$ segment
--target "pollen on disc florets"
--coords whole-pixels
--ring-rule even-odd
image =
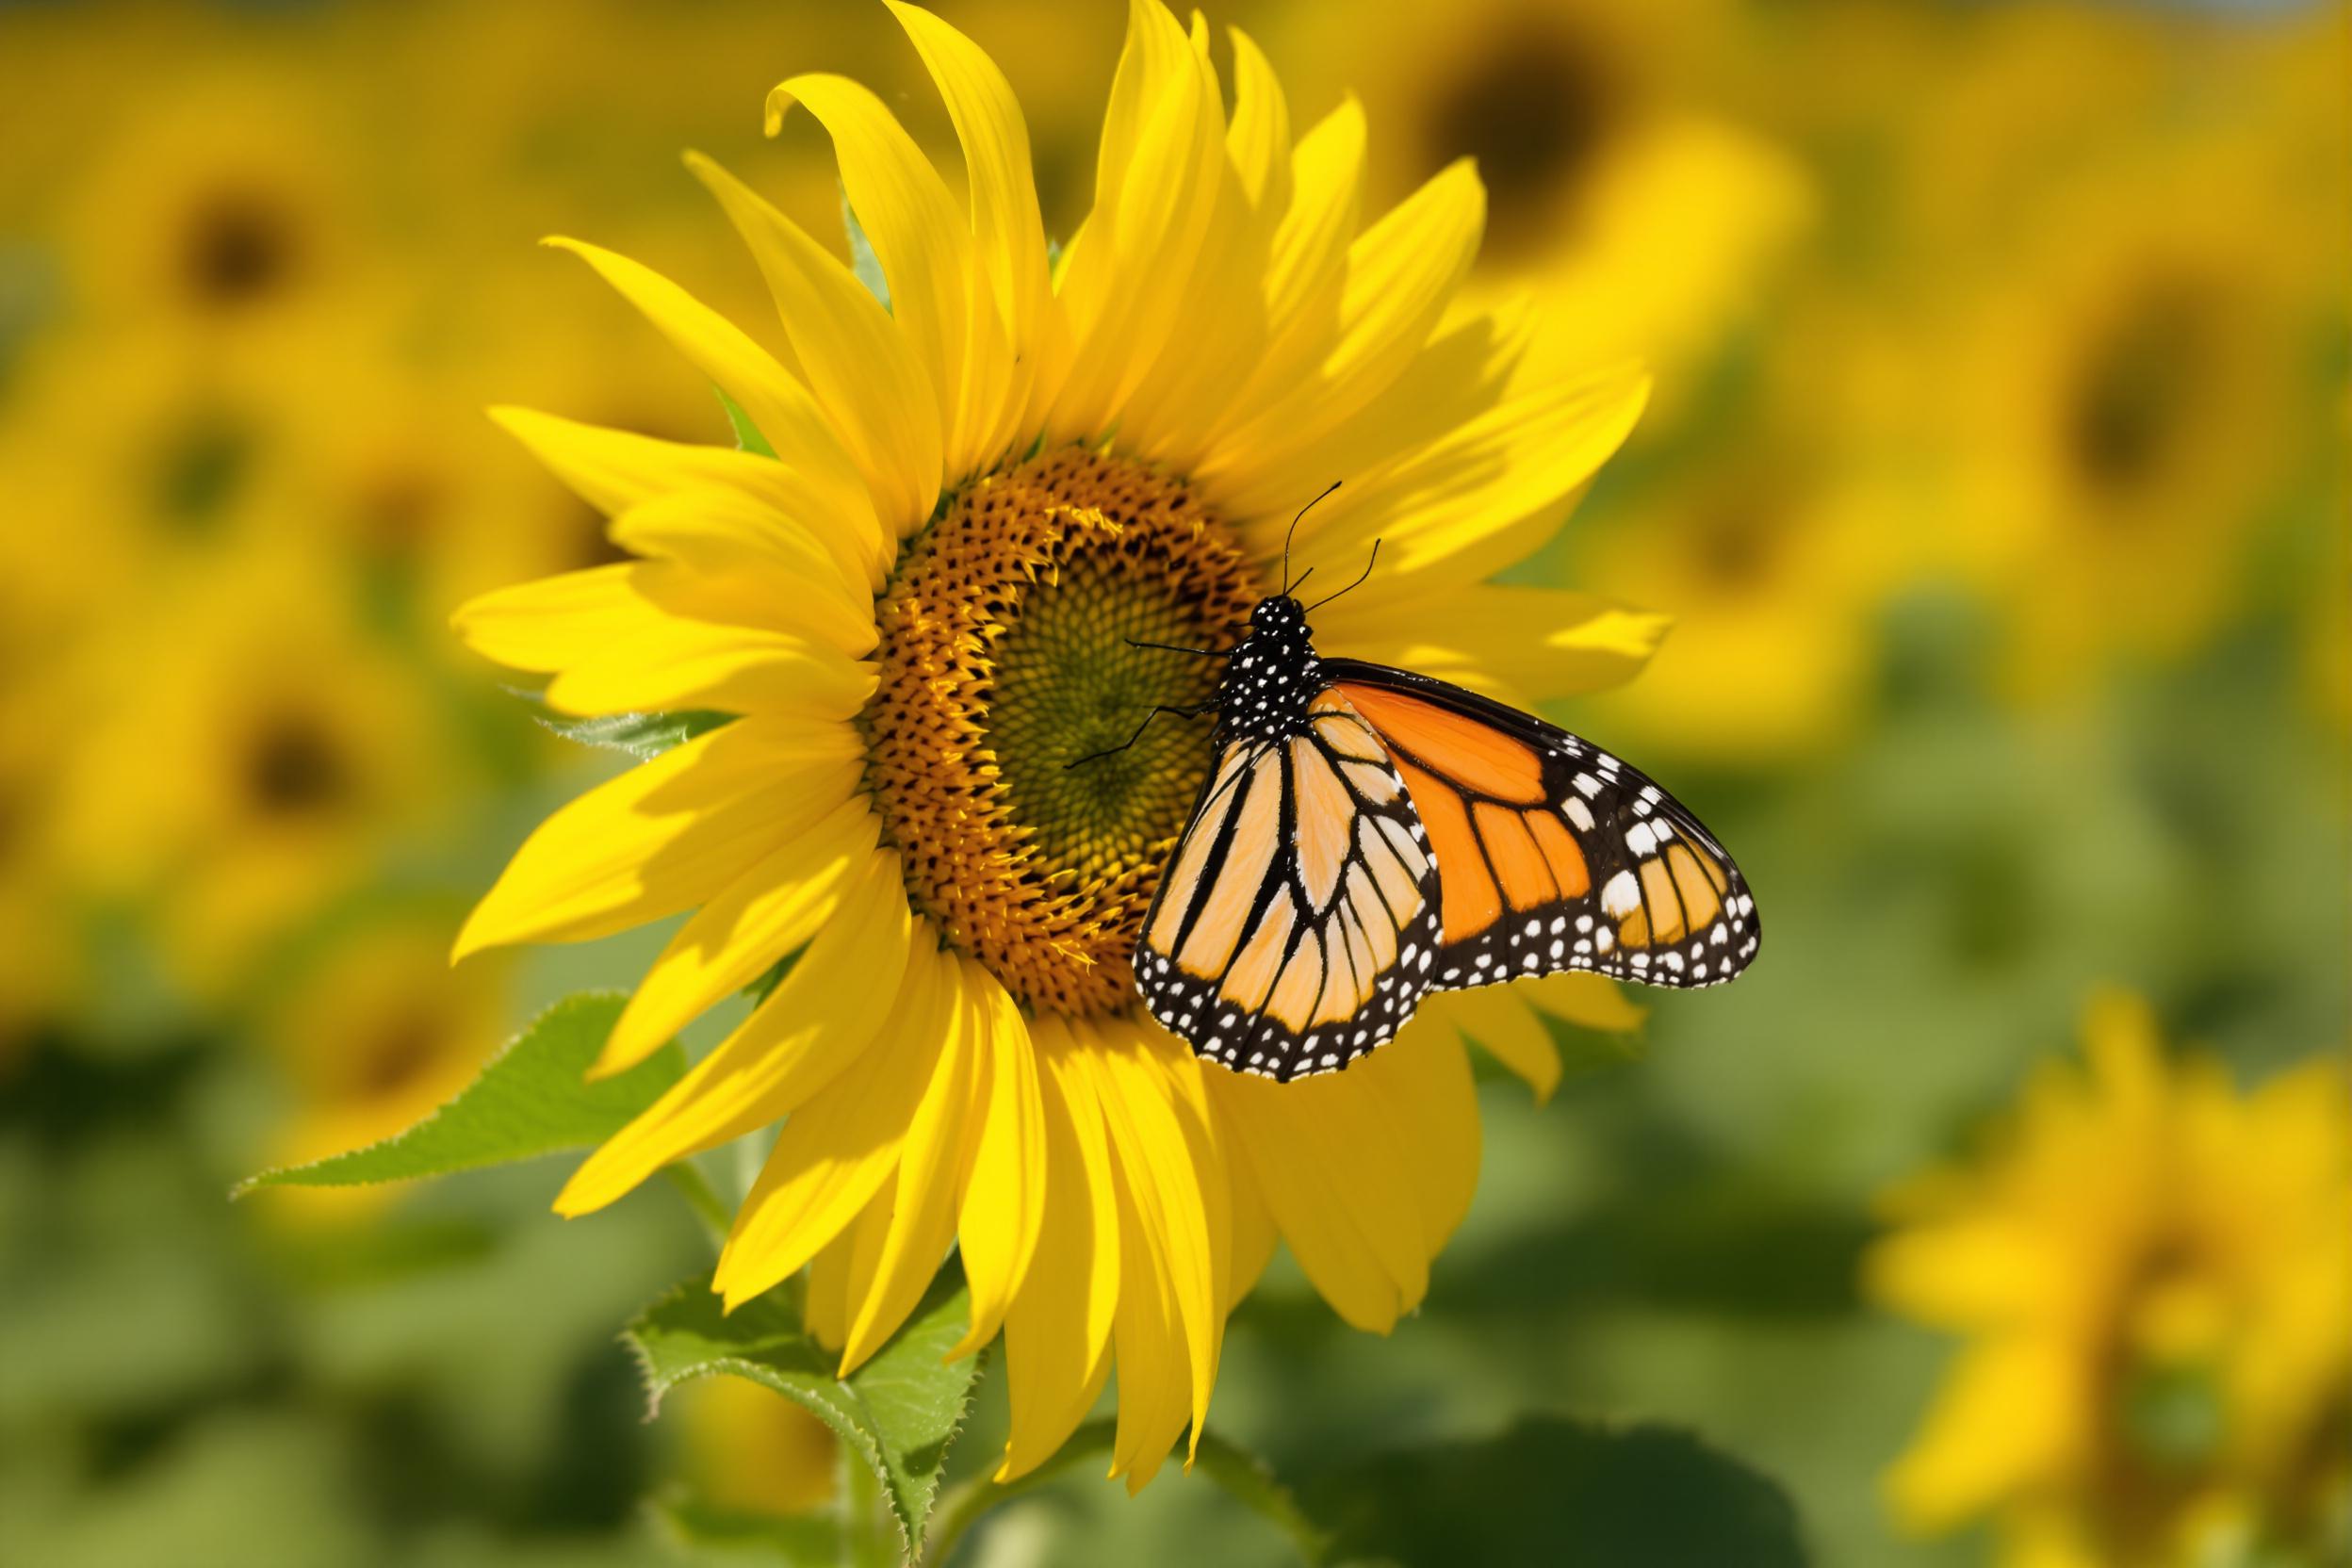
[[[1132,646],[1129,639],[1221,650],[1240,636],[1256,594],[1238,545],[1182,482],[1130,461],[1068,448],[974,482],[908,549],[878,605],[880,685],[867,710],[868,778],[915,904],[1030,1007],[1070,1015],[1123,1009],[1133,998],[1130,956],[1157,877],[1209,763],[1209,723],[1161,716],[1127,749],[1071,767],[1073,761],[1125,743],[1155,704],[1192,707],[1211,696],[1222,667],[1217,661]]]

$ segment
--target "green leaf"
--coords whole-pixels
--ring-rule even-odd
[[[773,447],[760,432],[747,414],[727,392],[714,386],[713,390],[725,409],[739,449],[774,459],[776,455]]]
[[[841,198],[841,211],[855,275],[887,312],[891,306],[890,293],[877,255],[850,204],[844,189]]]
[[[1542,1562],[1564,1568],[1620,1568],[1626,1564],[1740,1564],[1743,1568],[1803,1568],[1806,1559],[1793,1508],[1774,1483],[1687,1433],[1652,1425],[1620,1428],[1560,1417],[1533,1417],[1486,1441],[1404,1450],[1325,1478],[1314,1488],[1319,1516],[1335,1524],[1339,1558],[1391,1561],[1408,1568],[1462,1562]]]
[[[617,1019],[627,998],[616,992],[577,994],[554,1004],[489,1061],[479,1077],[454,1099],[408,1130],[376,1144],[308,1164],[266,1171],[238,1184],[235,1197],[263,1186],[346,1186],[435,1176],[545,1155],[600,1143],[622,1128],[684,1074],[683,1053],[673,1043],[625,1073],[592,1083],[584,1078]]]
[[[732,721],[733,715],[703,710],[631,713],[580,718],[537,715],[537,722],[556,734],[580,743],[621,751],[644,761]]]
[[[875,1478],[909,1553],[922,1538],[948,1452],[963,1421],[979,1368],[978,1356],[945,1364],[942,1360],[962,1337],[970,1312],[960,1271],[952,1266],[941,1273],[900,1333],[844,1381],[835,1377],[838,1358],[816,1342],[786,1291],[769,1292],[727,1315],[704,1280],[681,1285],[646,1309],[624,1335],[638,1356],[654,1413],[670,1388],[697,1378],[725,1374],[748,1378],[795,1400],[822,1419]]]

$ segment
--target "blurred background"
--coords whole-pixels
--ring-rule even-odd
[[[1494,214],[1479,286],[1553,294],[1541,355],[1652,360],[1656,405],[1528,580],[1573,583],[1672,613],[1678,627],[1643,679],[1555,716],[1665,778],[1734,844],[1773,923],[1769,954],[1740,987],[1657,1001],[1642,1059],[1578,1073],[1540,1111],[1514,1082],[1485,1082],[1486,1176],[1422,1312],[1383,1343],[1341,1329],[1285,1263],[1234,1319],[1217,1424],[1308,1492],[1413,1442],[1478,1439],[1537,1413],[1674,1423],[1782,1485],[1821,1565],[1984,1563],[1990,1533],[1909,1534],[1882,1481],[1919,1427],[1956,1341],[1881,1307],[1860,1282],[1889,1185],[1964,1151],[2045,1059],[2072,1054],[2095,987],[2121,985],[2247,1086],[2347,1045],[2347,279],[2352,279],[2352,52],[2344,6],[1494,1],[1369,13],[1338,0],[1249,0],[1216,10],[1266,45],[1303,127],[1353,90],[1369,108],[1378,196],[1392,199],[1459,154],[1478,158]],[[559,230],[636,255],[748,324],[769,317],[756,271],[676,160],[699,146],[806,218],[839,202],[821,135],[760,139],[761,95],[789,72],[833,68],[872,83],[954,161],[928,78],[878,6],[253,3],[249,5],[0,6],[0,1558],[36,1564],[756,1561],[762,1541],[685,1540],[647,1496],[789,1513],[830,1488],[825,1441],[757,1389],[691,1390],[650,1427],[616,1326],[709,1254],[672,1194],[653,1190],[577,1226],[546,1214],[560,1169],[533,1165],[418,1190],[224,1198],[236,1177],[395,1132],[451,1093],[521,1021],[573,988],[631,984],[664,935],[446,966],[456,920],[544,811],[626,761],[546,735],[444,631],[450,607],[482,589],[606,558],[600,524],[481,416],[497,400],[681,438],[728,439],[717,402],[585,270],[533,244]],[[1207,1483],[1170,1473],[1136,1501],[1081,1473],[1008,1509],[980,1545],[990,1562],[1281,1560],[1281,1539]],[[1124,16],[1115,4],[940,3],[1011,75],[1030,118],[1050,227],[1078,219]],[[990,1458],[993,1390],[955,1472]]]

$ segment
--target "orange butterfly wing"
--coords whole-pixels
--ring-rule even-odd
[[[1371,728],[1339,695],[1326,691],[1311,704],[1306,733],[1277,739],[1240,737],[1224,745],[1147,912],[1135,956],[1136,984],[1152,1014],[1203,1056],[1231,1068],[1283,1080],[1336,1070],[1394,1037],[1431,983],[1440,939],[1437,871],[1404,784]]]
[[[1440,874],[1442,936],[1434,988],[1459,988],[1578,969],[1651,985],[1695,988],[1728,981],[1753,961],[1761,939],[1754,900],[1738,867],[1694,816],[1646,776],[1587,742],[1525,713],[1432,678],[1354,661],[1326,660],[1322,668],[1335,690],[1378,733],[1420,815]]]

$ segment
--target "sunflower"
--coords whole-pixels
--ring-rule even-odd
[[[1592,365],[1629,353],[1667,365],[1709,352],[1754,302],[1758,277],[1809,220],[1811,197],[1803,170],[1767,139],[1711,109],[1706,43],[1731,35],[1738,19],[1714,0],[1632,10],[1587,0],[1476,0],[1446,8],[1395,8],[1371,28],[1349,7],[1296,8],[1282,40],[1295,58],[1315,62],[1322,77],[1307,89],[1320,97],[1353,90],[1374,111],[1393,116],[1397,134],[1373,155],[1376,188],[1398,188],[1456,158],[1473,157],[1494,204],[1476,286],[1482,291],[1541,286],[1548,301],[1532,351],[1539,363]]]
[[[1136,0],[1105,116],[1092,212],[1054,259],[1035,198],[1021,112],[998,67],[963,35],[911,6],[891,7],[946,100],[969,172],[967,210],[873,92],[836,75],[792,77],[768,100],[772,126],[802,107],[829,133],[889,306],[792,220],[705,158],[688,160],[747,241],[776,296],[790,349],[772,352],[662,276],[600,248],[565,240],[742,410],[744,449],[673,444],[510,408],[498,417],[612,522],[634,560],[492,593],[459,612],[462,635],[497,662],[549,676],[544,700],[569,714],[697,710],[729,720],[580,798],[532,834],[459,936],[459,956],[503,942],[587,939],[691,910],[617,1021],[598,1070],[620,1070],[788,958],[772,990],[681,1082],[577,1169],[556,1202],[566,1216],[603,1208],[670,1162],[783,1121],[727,1239],[712,1285],[732,1306],[807,1270],[809,1322],[855,1368],[902,1323],[953,1243],[972,1290],[969,1352],[1004,1331],[1013,1418],[1003,1473],[1021,1474],[1055,1451],[1118,1370],[1114,1473],[1139,1489],[1207,1411],[1228,1315],[1282,1240],[1343,1319],[1380,1332],[1415,1306],[1477,1182],[1478,1127],[1465,1035],[1544,1089],[1560,1071],[1544,1014],[1625,1028],[1633,1011],[1590,975],[1443,999],[1405,1038],[1344,1075],[1282,1086],[1207,1067],[1142,1015],[1128,966],[1140,916],[1207,762],[1205,737],[1169,727],[1085,773],[1066,764],[1126,738],[1142,705],[1198,696],[1207,677],[1128,639],[1217,644],[1273,588],[1291,515],[1335,476],[1347,484],[1297,530],[1296,560],[1353,562],[1384,538],[1380,571],[1317,619],[1326,645],[1537,701],[1625,678],[1648,654],[1660,624],[1575,593],[1485,583],[1556,531],[1569,497],[1627,433],[1646,389],[1634,370],[1539,378],[1520,366],[1525,313],[1459,305],[1484,217],[1477,174],[1458,164],[1367,223],[1358,116],[1348,108],[1293,138],[1283,93],[1257,46],[1234,33],[1230,114],[1203,24],[1188,35],[1155,0]]]
[[[77,885],[101,900],[139,902],[150,912],[174,976],[199,998],[219,999],[239,987],[273,941],[359,883],[400,835],[419,833],[464,776],[417,679],[361,625],[351,584],[313,552],[268,542],[240,547],[199,566],[166,574],[155,592],[91,639],[75,692],[89,715],[60,759],[59,851]]]
[[[1900,1313],[1969,1338],[1919,1438],[1887,1476],[1889,1495],[1905,1524],[1929,1531],[1990,1512],[2002,1526],[2005,1563],[2040,1568],[2329,1561],[2352,1518],[2352,1471],[2343,1447],[2352,1410],[2352,1126],[2341,1062],[2317,1059],[2242,1096],[2214,1062],[2167,1060],[2145,1004],[2109,994],[2085,1014],[2086,1068],[2052,1065],[2035,1078],[1999,1138],[1977,1159],[1924,1174],[1888,1196],[1893,1230],[1868,1260],[1871,1292]]]
[[[2119,663],[2175,662],[2195,652],[2245,610],[2249,578],[2300,488],[2316,487],[2342,433],[2327,417],[2326,370],[2344,324],[2341,279],[2352,259],[2328,214],[2341,204],[2344,148],[2338,82],[2318,73],[2342,38],[2314,39],[2318,19],[2294,25],[2311,48],[2275,57],[2197,33],[2175,41],[2168,122],[2123,145],[2085,133],[2011,150],[1990,169],[1954,168],[1938,206],[1922,218],[1921,244],[1947,263],[1898,395],[1939,471],[1956,565],[2010,610],[2017,684],[2061,694]],[[1938,113],[1970,132],[1997,109],[2015,121],[2020,85],[1997,82]],[[2144,38],[2125,81],[2149,73]]]
[[[450,970],[438,909],[405,905],[336,923],[290,966],[286,984],[271,996],[259,1020],[259,1037],[276,1062],[290,1094],[272,1163],[296,1165],[384,1139],[419,1121],[463,1088],[482,1070],[482,1041],[496,1037],[509,1019],[511,965],[495,963]],[[355,1209],[373,1209],[398,1194],[392,1185],[286,1190],[303,1209],[347,1217]]]

